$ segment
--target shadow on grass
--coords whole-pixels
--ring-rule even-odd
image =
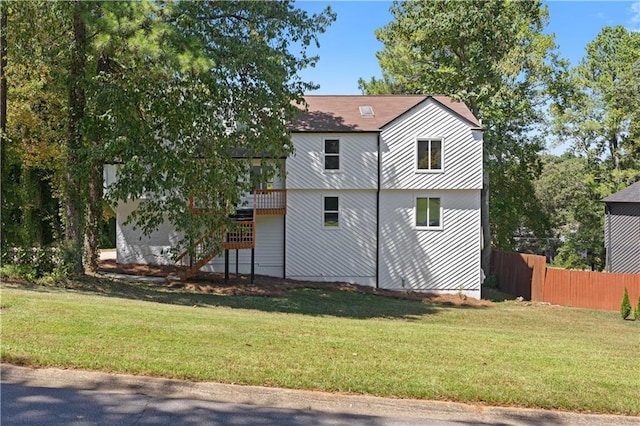
[[[357,319],[384,318],[395,318],[407,320],[416,320],[421,316],[435,314],[447,309],[473,309],[478,307],[466,305],[461,306],[450,303],[431,303],[420,300],[410,300],[329,288],[308,288],[302,287],[286,289],[277,294],[259,295],[215,294],[171,287],[163,283],[145,282],[133,282],[101,277],[84,277],[66,283],[65,287],[47,287],[19,281],[5,282],[3,286],[38,291],[67,291],[166,304],[203,307],[222,307],[257,310],[265,312],[284,313],[318,316],[330,316]]]

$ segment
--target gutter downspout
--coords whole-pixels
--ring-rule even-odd
[[[377,143],[377,181],[376,204],[376,249],[375,272],[375,277],[376,289],[379,289],[379,264],[380,242],[380,201],[381,179],[381,136],[378,132]]]

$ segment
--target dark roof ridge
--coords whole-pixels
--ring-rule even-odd
[[[602,199],[601,201],[605,202],[625,202],[640,203],[640,181],[638,181],[609,196]]]

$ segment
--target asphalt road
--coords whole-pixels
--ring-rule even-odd
[[[340,413],[330,413],[312,410],[301,410],[266,407],[244,404],[234,404],[190,399],[153,397],[135,393],[24,386],[17,384],[2,384],[2,408],[1,417],[2,425],[27,425],[31,426],[68,425],[80,426],[99,425],[288,425],[413,425],[424,424],[424,419],[392,418]],[[434,421],[429,424],[451,426],[460,424],[454,422]]]
[[[480,406],[443,402],[392,399],[268,388],[182,381],[72,370],[24,368],[1,364],[0,424],[5,425],[147,425],[154,424],[197,425],[447,425],[640,425],[640,417],[607,416],[537,410]]]

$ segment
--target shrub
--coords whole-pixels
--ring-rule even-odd
[[[0,278],[8,278],[21,279],[32,282],[37,278],[37,271],[33,266],[24,264],[4,264],[0,269]]]
[[[635,309],[634,316],[636,320],[640,320],[640,295],[639,295],[636,307]]]
[[[624,294],[621,305],[620,312],[623,319],[627,319],[630,316],[632,308],[631,307],[630,300],[628,294],[627,288],[625,286]]]
[[[77,249],[63,242],[56,245],[39,247],[9,247],[2,250],[0,274],[2,277],[19,278],[32,282],[36,282],[44,278],[47,283],[52,283],[61,282],[72,275],[74,261],[79,255]]]

